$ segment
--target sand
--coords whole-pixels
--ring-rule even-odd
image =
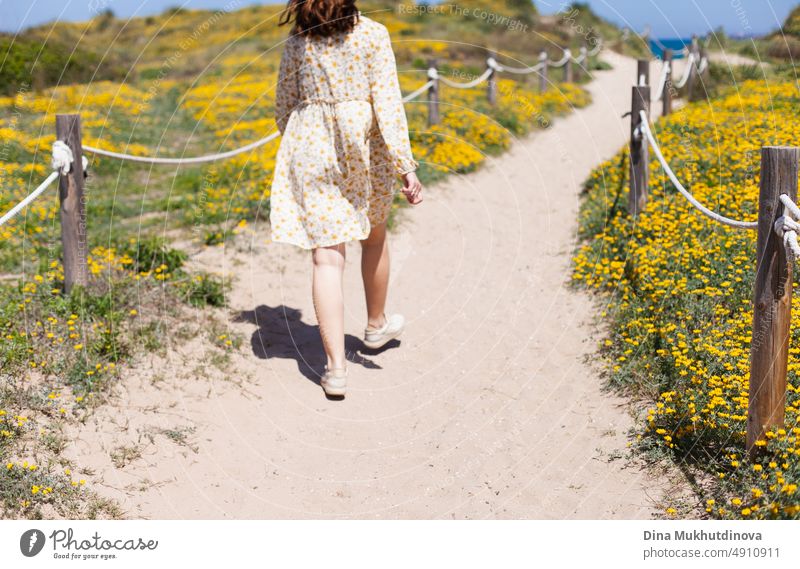
[[[629,120],[620,117],[629,109],[636,62],[613,53],[604,54],[614,69],[600,72],[589,86],[594,102],[523,140],[473,174],[457,176],[426,190],[424,204],[404,212],[391,239],[392,269],[389,310],[403,312],[409,323],[403,336],[378,354],[361,348],[365,311],[359,272],[359,245],[349,246],[345,281],[347,346],[350,360],[349,392],[343,401],[327,400],[317,382],[322,356],[310,294],[310,255],[289,246],[270,244],[264,225],[233,247],[206,249],[193,257],[194,264],[235,277],[223,324],[246,340],[227,362],[219,362],[206,331],[187,341],[175,340],[164,356],[149,355],[124,372],[111,401],[70,434],[66,455],[93,471],[87,482],[102,494],[118,500],[129,518],[171,519],[336,518],[628,518],[647,518],[663,513],[665,495],[686,489],[679,476],[655,476],[627,457],[632,408],[625,399],[604,393],[595,350],[603,337],[594,316],[602,310],[602,301],[570,288],[570,257],[576,245],[580,186],[595,164],[612,156],[629,138]]]

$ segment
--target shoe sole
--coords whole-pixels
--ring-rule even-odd
[[[362,341],[366,347],[370,349],[378,349],[382,347],[392,340],[395,339],[401,335],[403,331],[402,327],[401,329],[396,332],[390,336],[385,336],[382,340],[375,342],[367,341],[366,339]]]
[[[346,387],[331,387],[321,384],[324,391],[327,395],[336,396],[345,396],[346,392]]]

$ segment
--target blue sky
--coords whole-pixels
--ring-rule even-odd
[[[655,37],[685,37],[694,33],[702,34],[721,25],[732,35],[764,34],[778,27],[793,6],[798,5],[798,0],[589,0],[589,4],[600,14],[614,22],[628,26],[640,33],[649,24]],[[181,5],[191,8],[221,8],[232,0],[0,0],[0,30],[14,32],[22,28],[58,19],[84,20],[106,8],[111,8],[118,16],[127,17],[158,13],[171,6]],[[562,0],[534,0],[543,13],[557,12],[562,6]],[[237,0],[242,6],[259,3],[277,3],[269,0]]]

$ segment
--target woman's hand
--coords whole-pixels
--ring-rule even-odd
[[[414,172],[409,172],[402,175],[404,186],[402,191],[410,205],[418,205],[422,200],[422,185]]]

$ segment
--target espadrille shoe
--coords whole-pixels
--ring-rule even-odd
[[[346,380],[347,372],[346,368],[338,368],[330,370],[325,366],[325,372],[320,381],[321,386],[327,395],[336,396],[344,396],[346,391]]]
[[[369,328],[365,329],[364,345],[368,348],[373,349],[377,349],[382,347],[391,340],[397,338],[402,333],[405,323],[404,317],[399,314],[393,314],[388,316],[384,315],[385,319],[385,323],[382,327],[377,329]]]

